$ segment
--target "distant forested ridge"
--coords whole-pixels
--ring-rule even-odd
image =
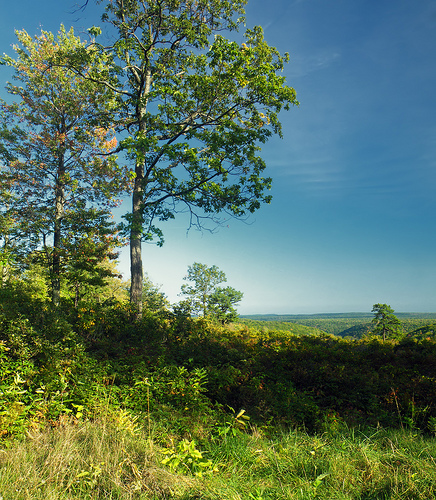
[[[295,327],[290,325],[299,325],[307,327],[311,329],[313,333],[324,333],[331,334],[343,337],[349,337],[360,338],[371,331],[373,314],[369,312],[353,312],[349,313],[332,313],[310,314],[286,315],[267,314],[263,315],[240,315],[240,321],[251,327],[262,329],[288,331],[295,333]],[[396,314],[402,325],[405,334],[424,328],[428,328],[432,331],[431,326],[436,323],[436,313],[411,313],[401,312]]]

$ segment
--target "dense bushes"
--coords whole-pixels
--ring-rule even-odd
[[[327,336],[308,336],[261,339],[247,338],[247,332],[233,332],[232,337],[221,335],[216,331],[202,340],[184,342],[177,350],[177,362],[182,363],[184,359],[191,359],[195,366],[207,366],[209,378],[207,395],[214,401],[236,407],[244,407],[251,415],[263,420],[270,419],[293,425],[304,425],[311,429],[316,429],[327,415],[334,414],[348,424],[383,425],[392,426],[411,425],[425,429],[430,418],[436,415],[433,401],[436,401],[436,343],[432,340],[393,342],[383,342],[378,339],[357,340],[353,341]]]
[[[327,335],[294,336],[286,332],[257,331],[243,326],[223,327],[163,311],[159,313],[145,312],[142,321],[135,321],[130,306],[120,304],[83,307],[74,314],[60,315],[42,304],[20,303],[15,294],[15,300],[9,308],[3,307],[0,316],[0,389],[2,396],[0,407],[0,434],[4,436],[21,432],[30,426],[53,423],[63,414],[90,417],[98,412],[103,403],[114,408],[124,408],[140,417],[153,412],[168,412],[180,415],[208,414],[244,408],[252,420],[267,425],[303,426],[310,431],[322,430],[327,422],[357,425],[405,426],[433,432],[436,426],[436,341],[430,338],[383,342],[375,338],[349,340]]]

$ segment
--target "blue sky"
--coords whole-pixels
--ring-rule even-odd
[[[273,178],[273,204],[261,208],[247,223],[233,220],[214,234],[186,231],[187,221],[182,216],[163,226],[166,242],[163,248],[144,244],[144,267],[153,281],[159,284],[172,302],[176,302],[188,266],[194,262],[216,265],[226,273],[229,285],[245,293],[238,311],[243,314],[277,313],[282,314],[370,311],[374,303],[388,303],[398,312],[436,312],[436,223],[436,2],[432,0],[268,0],[249,0],[247,7],[247,27],[262,24],[268,42],[292,57],[285,70],[289,86],[296,88],[300,106],[282,115],[284,139],[273,138],[263,149],[269,175]],[[74,26],[77,32],[98,23],[100,8],[91,3],[84,13],[72,13],[75,2],[54,0],[35,2],[17,0],[3,10],[0,22],[0,53],[12,54],[11,45],[15,40],[13,30],[23,28],[34,35],[42,28],[56,32],[61,22]],[[123,253],[119,267],[127,276],[129,267],[127,253]],[[9,77],[3,68],[4,81]]]

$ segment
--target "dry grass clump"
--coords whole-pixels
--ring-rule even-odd
[[[82,498],[103,499],[134,499],[171,498],[175,495],[180,495],[192,486],[194,479],[174,474],[160,464],[161,454],[158,447],[139,432],[132,435],[116,428],[111,421],[102,420],[93,422],[76,423],[69,421],[57,428],[34,432],[28,435],[26,439],[12,443],[10,447],[0,451],[0,492],[5,500],[25,499],[58,500]]]
[[[4,500],[74,500],[88,499],[152,500],[289,500],[325,499],[330,500],[426,500],[436,497],[436,440],[413,431],[376,429],[366,432],[346,428],[313,436],[298,430],[267,435],[253,426],[235,434],[218,434],[212,428],[196,442],[185,437],[165,434],[165,426],[153,421],[152,432],[140,428],[124,411],[117,418],[106,416],[94,421],[78,422],[67,418],[58,427],[30,433],[25,439],[12,441],[0,453],[0,497]],[[195,467],[201,462],[209,464],[201,475]],[[171,456],[171,462],[161,463]]]

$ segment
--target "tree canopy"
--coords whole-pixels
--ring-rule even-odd
[[[213,228],[230,217],[245,217],[270,201],[271,178],[262,176],[266,165],[259,153],[260,147],[273,134],[282,134],[278,113],[297,103],[295,90],[288,86],[282,72],[288,57],[266,43],[261,26],[245,31],[242,44],[227,38],[223,34],[239,29],[243,23],[245,0],[107,0],[103,20],[116,29],[116,40],[109,48],[98,43],[93,44],[110,62],[103,71],[95,69],[84,75],[81,69],[91,52],[82,47],[69,55],[69,64],[77,72],[115,92],[118,96],[116,127],[123,134],[118,149],[125,151],[129,160],[133,180],[132,211],[126,215],[125,228],[130,240],[131,278],[131,299],[141,313],[143,279],[141,241],[154,241],[163,244],[163,233],[160,223],[173,218],[178,211],[188,214],[188,227]],[[101,28],[93,27],[89,32],[97,37]]]
[[[237,304],[243,299],[243,292],[234,289],[234,288],[228,286],[226,287],[217,287],[211,295],[209,299],[209,308],[210,314],[222,324],[229,323],[236,320],[238,316],[235,306]]]
[[[194,262],[192,266],[189,266],[187,274],[183,279],[191,283],[182,285],[181,290],[182,294],[188,296],[185,302],[190,311],[195,314],[200,314],[204,317],[211,317],[218,320],[223,323],[229,322],[234,320],[238,317],[234,306],[242,300],[243,293],[231,287],[218,287],[219,284],[227,281],[226,274],[214,265],[210,267],[204,264]]]
[[[14,46],[16,59],[6,55],[1,62],[13,67],[15,84],[9,83],[6,89],[15,100],[11,104],[1,102],[0,153],[3,209],[2,216],[2,234],[5,252],[12,241],[16,245],[26,243],[27,251],[43,248],[50,272],[53,302],[57,304],[60,298],[62,257],[65,246],[64,234],[73,230],[67,226],[73,224],[75,235],[78,231],[88,237],[86,227],[90,206],[100,208],[99,216],[93,222],[100,221],[106,228],[101,235],[104,240],[108,225],[102,221],[110,215],[108,210],[114,207],[117,196],[127,188],[126,177],[113,156],[106,154],[117,144],[110,118],[115,99],[112,91],[60,65],[53,67],[52,60],[66,53],[81,49],[89,54],[81,69],[84,74],[101,69],[105,63],[104,57],[81,41],[71,30],[67,32],[62,26],[57,36],[45,31],[33,38],[25,31],[17,31],[18,45]]]
[[[374,315],[372,322],[375,325],[373,331],[376,334],[382,336],[384,341],[388,337],[396,336],[402,332],[402,328],[401,323],[398,319],[394,314],[394,310],[390,306],[386,304],[379,304],[374,304],[372,311]]]

